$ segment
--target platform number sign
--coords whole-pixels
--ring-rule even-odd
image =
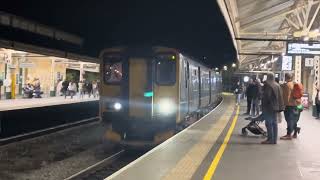
[[[283,56],[282,59],[282,70],[285,71],[291,71],[292,69],[292,56]]]
[[[314,59],[312,58],[305,58],[305,67],[313,67],[314,65]]]

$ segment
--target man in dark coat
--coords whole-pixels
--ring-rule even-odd
[[[262,144],[277,144],[278,130],[277,117],[277,113],[278,113],[284,110],[284,104],[283,99],[282,90],[279,84],[275,82],[275,78],[273,73],[271,73],[267,75],[267,79],[263,87],[262,107],[262,111],[263,117],[265,121],[266,126],[268,135],[267,140],[263,141]]]
[[[247,100],[247,113],[246,111],[245,115],[249,115],[250,113],[252,102],[252,101],[254,94],[254,88],[253,79],[250,79],[249,82],[246,92]]]
[[[65,97],[67,94],[68,87],[69,85],[69,81],[65,80],[64,82],[63,80],[62,87],[61,91]]]

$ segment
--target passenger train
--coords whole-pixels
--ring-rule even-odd
[[[111,122],[112,128],[106,133],[105,138],[115,143],[130,146],[151,146],[159,144],[175,134],[177,127],[183,125],[187,118],[202,111],[219,100],[222,89],[222,78],[212,70],[178,51],[179,50],[163,47],[153,47],[149,48],[113,48],[102,50],[100,57],[101,59],[100,114],[102,120]]]

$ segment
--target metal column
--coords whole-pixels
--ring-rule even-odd
[[[56,90],[55,89],[55,58],[52,57],[51,59],[51,63],[50,76],[50,97],[54,97],[55,95]]]
[[[316,113],[315,100],[317,92],[317,88],[319,88],[320,82],[320,58],[319,56],[315,56],[314,59],[314,73],[313,90],[312,98],[313,106],[313,114],[314,116],[318,115]]]
[[[6,50],[5,57],[6,68],[5,71],[5,78],[4,82],[5,90],[5,95],[6,99],[11,99],[12,97],[11,91],[12,89],[12,83],[11,74],[12,58],[12,53],[9,49],[7,52]]]

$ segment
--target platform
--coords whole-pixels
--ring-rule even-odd
[[[234,96],[224,96],[224,100],[220,106],[196,123],[152,150],[106,179],[124,180],[129,179],[206,179],[229,180],[256,180],[283,179],[298,180],[302,179],[311,180],[320,179],[320,142],[316,140],[320,133],[320,121],[313,118],[310,111],[304,111],[300,120],[301,134],[297,139],[290,141],[285,141],[279,140],[277,145],[263,145],[259,143],[264,140],[264,138],[250,134],[247,137],[240,135],[242,127],[248,123],[241,114],[245,111],[245,106],[238,107],[234,105]],[[286,128],[286,124],[284,120],[279,126],[279,136],[285,134]]]
[[[84,102],[93,101],[97,101],[98,99],[99,98],[95,98],[86,96],[82,99],[81,100],[78,96],[74,96],[72,100],[69,95],[65,100],[65,98],[61,96],[59,97],[50,97],[42,98],[22,99],[16,99],[0,100],[0,111],[4,111],[21,109],[34,108],[39,107],[52,106],[66,104],[70,104]]]

